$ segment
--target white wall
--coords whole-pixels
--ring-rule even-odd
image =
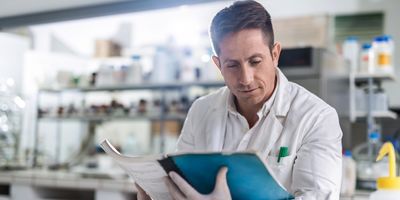
[[[29,42],[28,38],[26,38],[5,33],[0,33],[0,80],[5,80],[11,77],[15,82],[15,88],[17,93],[20,93],[21,89],[22,75],[22,68],[24,59],[23,58],[25,51],[27,51],[29,47]]]
[[[0,17],[5,17],[24,14],[30,14],[40,12],[48,11],[52,11],[62,9],[77,7],[106,3],[120,1],[122,0],[83,0],[85,1],[79,0],[55,0],[57,1],[49,0],[34,0],[36,1],[28,0],[4,0],[0,2]]]
[[[34,35],[39,37],[44,38],[51,33],[64,42],[81,55],[90,56],[94,55],[94,39],[107,39],[115,37],[118,31],[120,24],[127,23],[132,24],[131,37],[131,46],[135,46],[158,45],[163,43],[171,36],[175,37],[179,45],[197,45],[210,42],[208,40],[207,31],[212,18],[218,10],[224,7],[227,3],[221,3],[216,3],[192,6],[182,6],[178,8],[173,8],[112,16],[94,18],[82,20],[65,22],[32,26],[31,29]],[[43,50],[44,41],[38,41],[34,45]],[[207,39],[206,41],[202,40],[204,35]]]

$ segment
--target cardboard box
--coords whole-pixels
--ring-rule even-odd
[[[182,123],[180,121],[172,120],[167,120],[163,122],[164,124],[164,133],[171,135],[179,135],[182,127]],[[160,121],[153,121],[151,125],[151,130],[154,135],[160,134],[160,125],[161,125]]]
[[[96,40],[95,45],[95,57],[112,57],[121,56],[121,46],[115,42],[111,40]]]

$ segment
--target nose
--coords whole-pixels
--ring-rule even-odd
[[[248,85],[252,83],[254,78],[254,76],[253,69],[251,67],[247,66],[243,66],[241,69],[240,77],[239,79],[239,83],[243,85]]]

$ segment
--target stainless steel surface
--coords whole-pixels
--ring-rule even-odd
[[[323,54],[325,50],[321,48],[303,47],[305,48],[297,48],[283,49],[279,61],[279,67],[286,76],[297,79],[302,79],[312,77],[318,77],[320,74],[321,65],[322,65]]]

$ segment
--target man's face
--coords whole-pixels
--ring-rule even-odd
[[[276,43],[272,50],[272,55],[260,29],[249,29],[247,30],[242,30],[236,33],[225,36],[219,45],[220,49],[219,57],[213,57],[214,62],[220,70],[226,84],[237,100],[240,105],[262,105],[272,94],[274,90],[276,71],[275,66],[277,66],[280,52],[280,44]]]

